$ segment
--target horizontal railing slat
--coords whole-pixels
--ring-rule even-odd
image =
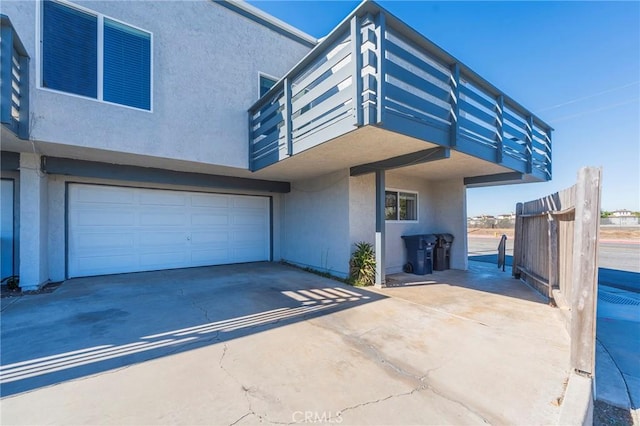
[[[496,122],[496,118],[495,114],[491,114],[487,112],[464,100],[460,100],[459,105],[460,111],[471,115],[489,125],[493,126]]]
[[[322,121],[319,120],[301,129],[295,130],[293,132],[293,141],[295,145],[296,139],[297,139],[306,135],[322,129],[323,128],[338,117],[346,113],[346,112],[350,112],[352,108],[347,105],[339,108],[326,115]]]
[[[429,81],[419,76],[391,61],[385,61],[387,74],[392,76],[406,84],[410,85],[429,94],[434,97],[443,101],[448,102],[450,94],[448,89],[444,89]]]
[[[423,70],[434,77],[443,82],[447,83],[450,77],[449,75],[444,73],[430,64],[399,46],[391,40],[387,39],[386,42],[387,51],[405,61],[418,68]]]
[[[465,84],[460,84],[459,88],[461,93],[462,94],[472,99],[476,102],[480,104],[484,107],[490,110],[494,110],[496,106],[495,102],[491,102],[486,99],[472,90]]]
[[[350,44],[345,44],[332,58],[328,59],[315,70],[301,80],[299,81],[292,81],[292,96],[295,97],[303,90],[318,79],[321,76],[333,67],[350,55],[351,51]]]
[[[284,121],[283,114],[280,112],[275,114],[272,118],[264,122],[252,133],[254,138],[263,134],[280,123]]]
[[[335,73],[328,77],[308,92],[292,102],[292,108],[293,112],[297,111],[309,104],[317,98],[336,86],[348,78],[351,77],[352,73],[351,67],[347,65],[343,67]]]
[[[420,111],[418,111],[396,102],[392,99],[387,98],[385,103],[385,107],[387,111],[391,111],[397,114],[401,114],[409,118],[414,120],[418,120],[428,126],[434,126],[436,122],[437,124],[449,126],[450,122],[425,113]]]
[[[386,93],[387,98],[394,100],[399,103],[407,105],[427,114],[443,119],[448,119],[450,112],[436,104],[403,89],[388,82]]]
[[[282,107],[284,103],[284,99],[280,98],[275,102],[267,107],[262,107],[264,108],[257,116],[253,118],[252,123],[255,127],[264,121],[277,110]]]
[[[508,133],[519,140],[523,141],[527,139],[526,138],[525,134],[522,130],[515,128],[505,121],[503,124],[503,129],[504,133]]]
[[[323,102],[296,117],[292,119],[293,125],[293,129],[296,130],[304,126],[317,119],[331,110],[344,104],[352,98],[352,93],[347,89],[351,87],[349,86],[335,95],[327,99]]]
[[[493,131],[484,127],[477,123],[464,117],[460,117],[459,121],[461,129],[467,129],[482,136],[495,143],[496,132]]]

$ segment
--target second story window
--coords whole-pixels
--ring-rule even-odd
[[[261,74],[260,77],[260,97],[264,96],[272,86],[273,87],[277,81],[271,78],[265,76]]]
[[[151,111],[151,34],[101,15],[51,0],[44,0],[42,10],[42,87],[104,101]]]

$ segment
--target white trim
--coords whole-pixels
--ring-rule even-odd
[[[403,193],[414,194],[416,195],[416,220],[402,220],[398,219],[392,220],[387,220],[385,217],[385,223],[390,224],[406,224],[419,223],[420,213],[419,203],[419,199],[420,195],[418,191],[386,187],[384,192],[393,192],[397,193],[397,197],[398,197],[397,201],[399,202],[399,193]],[[397,207],[397,212],[399,212],[399,204]]]
[[[95,98],[62,91],[45,87],[41,84],[43,75],[42,69],[43,65],[42,54],[42,26],[44,22],[43,15],[43,0],[38,0],[39,6],[36,14],[36,88],[42,90],[64,95],[97,102],[101,103],[149,113],[153,113],[154,107],[154,34],[147,30],[137,26],[73,3],[68,0],[51,0],[68,7],[93,16],[97,18],[97,97]],[[105,101],[103,97],[104,83],[104,20],[105,18],[145,33],[149,34],[150,48],[150,109],[145,109],[108,101]]]
[[[242,0],[228,0],[228,2],[239,8],[276,26],[286,31],[311,43],[316,44],[318,43],[318,39],[310,35],[263,11]]]

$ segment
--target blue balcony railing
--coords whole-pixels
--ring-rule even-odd
[[[457,150],[501,165],[539,180],[549,180],[551,176],[551,127],[444,51],[373,2],[366,2],[359,7],[267,93],[250,108],[250,168],[258,170],[362,126],[370,124]]]
[[[1,123],[22,139],[28,139],[29,135],[29,57],[8,17],[0,14],[0,113]]]

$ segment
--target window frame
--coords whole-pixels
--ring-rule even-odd
[[[272,87],[276,85],[278,83],[279,79],[269,74],[263,72],[259,72],[258,75],[258,99],[262,98],[263,95],[260,94],[261,84],[261,79],[267,79],[273,81],[273,83]]]
[[[41,90],[87,100],[98,102],[104,104],[117,106],[143,112],[153,113],[154,107],[154,34],[150,31],[108,15],[97,12],[83,6],[78,5],[67,0],[48,0],[93,16],[97,17],[97,97],[95,98],[50,88],[43,85],[43,69],[44,65],[42,43],[44,19],[44,0],[38,0],[39,6],[36,14],[36,56],[37,60],[36,73],[36,87]],[[150,86],[149,101],[150,108],[146,109],[104,100],[103,96],[104,86],[104,22],[105,18],[120,24],[148,34],[150,41],[150,63],[149,76]]]
[[[419,192],[414,190],[410,190],[394,188],[385,188],[385,198],[387,192],[392,192],[396,193],[396,219],[386,219],[386,213],[385,216],[385,223],[398,223],[402,224],[419,223],[420,212],[419,205]],[[416,202],[415,215],[416,219],[410,220],[403,219],[399,219],[399,214],[400,210],[399,206],[400,196],[401,193],[409,194],[413,194],[416,198]]]

